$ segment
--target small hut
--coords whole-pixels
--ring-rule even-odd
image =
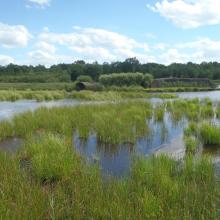
[[[78,91],[85,90],[98,91],[102,90],[102,85],[98,83],[92,82],[77,82],[76,85],[76,90]]]

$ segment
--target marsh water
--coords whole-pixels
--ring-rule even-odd
[[[117,145],[108,145],[99,143],[95,133],[91,134],[87,140],[80,139],[77,134],[74,134],[73,139],[73,144],[80,153],[90,162],[99,164],[103,174],[111,174],[115,176],[125,176],[128,172],[133,158],[138,155],[148,156],[153,154],[157,155],[163,153],[167,154],[176,159],[183,158],[185,153],[183,138],[183,131],[187,124],[187,121],[183,120],[177,123],[172,121],[168,113],[166,113],[163,122],[156,122],[152,118],[148,123],[151,132],[144,137],[138,138],[134,144],[128,143]],[[93,103],[95,102],[90,102],[74,100],[64,100],[44,102],[40,102],[24,100],[13,102],[0,102],[0,120],[9,119],[13,117],[13,115],[25,112],[26,111],[33,111],[40,107],[67,106]],[[214,101],[220,101],[220,91],[212,91],[210,92],[192,92],[176,93],[181,98],[204,98],[208,97]],[[0,149],[9,152],[15,152],[22,144],[22,139],[14,138],[0,143]],[[215,149],[211,150],[206,149],[202,149],[203,154],[204,153],[212,154],[214,159],[220,170],[220,149]],[[156,102],[161,100],[154,99],[152,101]]]
[[[146,156],[154,154],[158,154],[163,153],[170,155],[175,159],[179,159],[183,157],[185,153],[183,139],[182,140],[183,130],[186,125],[186,121],[182,121],[176,124],[170,120],[169,114],[165,114],[163,122],[155,122],[153,118],[147,123],[151,131],[144,137],[138,138],[134,144],[128,143],[117,145],[110,145],[104,144],[99,142],[95,134],[91,134],[87,140],[80,139],[78,135],[74,135],[73,142],[74,145],[79,152],[87,158],[90,162],[99,164],[103,174],[111,174],[114,176],[123,176],[128,174],[129,170],[130,164],[135,156],[143,155]]]

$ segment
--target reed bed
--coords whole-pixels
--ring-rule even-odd
[[[180,100],[166,101],[155,106],[150,102],[134,101],[111,103],[71,107],[40,108],[34,112],[28,112],[16,116],[10,121],[0,121],[0,141],[12,137],[21,137],[24,141],[24,146],[14,155],[9,155],[0,151],[0,219],[165,219],[219,219],[220,191],[219,179],[215,174],[214,166],[210,158],[204,156],[198,159],[193,157],[199,139],[208,144],[218,144],[219,128],[210,122],[199,123],[210,119],[210,115],[205,114],[203,108],[215,108],[210,100],[201,101],[197,100]],[[185,138],[186,150],[190,153],[181,161],[176,161],[166,156],[134,157],[131,166],[130,173],[127,177],[119,179],[112,177],[103,179],[98,164],[90,164],[78,154],[72,144],[74,134],[85,140],[92,134],[96,134],[98,141],[112,146],[123,143],[134,143],[138,138],[152,135],[150,121],[156,121],[163,124],[165,114],[169,114],[169,117],[177,123],[186,119],[190,121],[185,131]],[[163,129],[162,135],[167,134],[165,125],[160,129]]]
[[[26,89],[28,90],[0,90],[0,101],[15,101],[23,99],[42,101],[58,100],[63,99],[76,99],[92,101],[114,101],[128,99],[139,99],[137,98],[144,99],[156,98],[165,99],[172,99],[178,97],[174,94],[147,94],[146,92],[142,91],[109,91],[97,92],[91,91],[71,92],[67,92],[64,90],[32,90]]]
[[[214,169],[212,164],[208,158],[202,158],[196,161],[190,157],[186,158],[182,166],[175,161],[164,156],[148,158],[134,159],[130,176],[124,179],[103,181],[97,166],[87,165],[73,152],[72,157],[69,152],[65,150],[60,157],[60,150],[56,150],[52,152],[53,156],[45,158],[45,151],[50,151],[41,147],[36,151],[31,149],[32,154],[29,158],[31,166],[30,170],[20,168],[20,157],[10,157],[5,154],[0,153],[0,158],[1,164],[0,171],[0,185],[1,189],[0,198],[0,215],[2,219],[86,219],[90,218],[97,219],[180,219],[184,216],[187,219],[218,219],[219,217],[219,183],[214,175]],[[52,148],[50,141],[57,146],[65,143],[57,137],[48,134],[40,138],[40,143],[43,143],[44,148]],[[62,170],[56,166],[56,162],[61,164]],[[44,158],[47,162],[39,163]],[[68,147],[68,145],[63,145],[62,149]],[[70,163],[65,165],[65,159]],[[60,178],[51,178],[53,175]],[[59,159],[55,162],[55,156]],[[42,159],[38,154],[43,155]]]

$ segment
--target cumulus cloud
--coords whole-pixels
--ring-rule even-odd
[[[0,55],[0,65],[4,66],[10,64],[10,63],[14,63],[14,59],[12,57],[4,55]]]
[[[56,48],[53,44],[43,41],[38,41],[35,45],[34,44],[35,50],[29,52],[28,55],[28,63],[33,65],[37,65],[42,64],[40,65],[50,66],[54,64],[63,63],[69,63],[73,62],[73,58],[72,56],[62,55],[56,53]]]
[[[0,24],[0,46],[2,46],[8,48],[19,47],[23,47],[27,46],[28,42],[31,37],[31,35],[25,26],[21,25],[17,25],[11,26],[7,24],[1,23]]]
[[[45,51],[49,53],[55,53],[56,49],[56,47],[52,44],[42,41],[40,41],[36,43],[35,47],[43,51]]]
[[[189,53],[189,58],[191,59],[195,62],[210,61],[220,61],[220,41],[214,41],[208,38],[201,38],[195,41],[178,44],[175,47],[181,50],[186,50],[184,49],[190,50]]]
[[[64,46],[76,53],[86,60],[96,60],[101,62],[106,61],[122,60],[131,56],[141,57],[141,58],[145,57],[147,62],[147,58],[146,54],[149,50],[149,45],[145,43],[138,42],[132,38],[126,36],[121,34],[103,29],[89,28],[76,28],[74,32],[68,33],[60,33],[44,32],[39,35],[39,40],[49,43],[56,44]],[[137,50],[141,50],[141,52],[137,52]]]
[[[61,55],[47,52],[42,50],[35,50],[28,53],[28,64],[37,65],[42,64],[40,65],[50,66],[54,64],[63,63],[69,63],[73,62],[73,57],[65,55]]]
[[[219,11],[220,5],[220,1],[218,0],[174,0],[170,1],[166,0],[161,0],[163,1],[157,1],[154,6],[150,5],[147,5],[148,8],[166,18],[172,22],[176,25],[182,28],[195,28],[206,25],[210,25],[219,24],[220,22],[220,15]]]

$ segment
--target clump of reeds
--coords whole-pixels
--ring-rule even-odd
[[[204,144],[209,146],[210,145],[220,145],[220,128],[216,125],[209,123],[203,123],[202,125],[201,123],[200,130],[200,137],[202,141]]]

